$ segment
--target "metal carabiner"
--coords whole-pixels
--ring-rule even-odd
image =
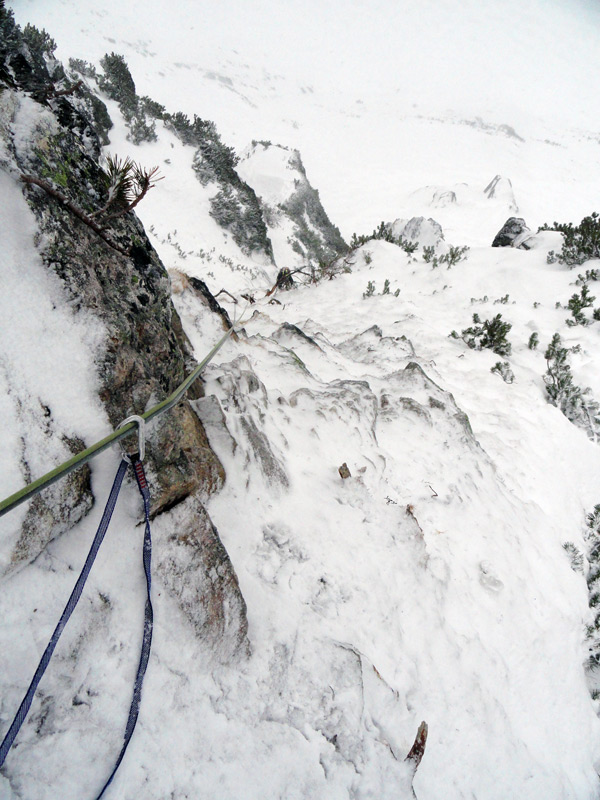
[[[117,430],[123,427],[130,422],[135,422],[138,426],[138,460],[143,462],[145,455],[145,426],[146,422],[143,417],[136,415],[131,415],[120,423]],[[121,447],[123,458],[131,464],[131,458]]]

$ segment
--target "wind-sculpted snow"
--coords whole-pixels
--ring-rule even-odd
[[[418,798],[588,796],[594,779],[587,766],[570,769],[585,748],[582,727],[574,749],[570,703],[586,704],[582,672],[570,700],[557,712],[571,731],[567,738],[544,737],[531,718],[540,719],[551,695],[555,704],[554,675],[543,666],[550,657],[558,671],[571,669],[565,659],[565,641],[576,651],[577,632],[550,609],[562,604],[555,595],[556,582],[571,584],[566,564],[550,568],[543,508],[522,503],[479,442],[464,411],[427,371],[440,372],[390,321],[392,298],[377,306],[387,322],[346,338],[343,332],[357,328],[335,310],[326,325],[314,319],[277,325],[285,316],[277,307],[254,315],[240,344],[245,357],[207,370],[207,392],[226,406],[222,413],[211,412],[210,439],[229,475],[223,494],[210,504],[240,577],[242,591],[248,603],[250,639],[254,649],[246,676],[230,680],[221,711],[236,725],[253,726],[253,776],[272,761],[272,738],[264,723],[276,726],[279,747],[298,731],[305,743],[294,748],[293,766],[281,752],[285,774],[294,781],[294,791],[276,769],[268,795],[311,797],[412,797],[404,759],[421,718],[431,726],[427,751],[413,784]],[[241,423],[250,408],[289,478],[276,492]],[[346,277],[344,286],[307,291],[299,300],[296,320],[309,303],[313,313],[357,285],[360,277]],[[228,770],[223,797],[235,796],[235,778]],[[347,461],[352,477],[341,480],[336,467]],[[552,615],[553,625],[539,624],[541,608]]]

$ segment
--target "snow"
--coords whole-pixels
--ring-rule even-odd
[[[124,53],[134,76],[138,94],[151,96],[171,110],[214,120],[224,141],[242,152],[252,140],[265,139],[300,150],[312,184],[319,189],[325,210],[347,239],[354,232],[370,232],[381,220],[430,214],[412,206],[406,195],[428,184],[466,182],[483,190],[496,173],[512,179],[521,209],[531,228],[564,215],[576,222],[594,206],[600,171],[594,122],[600,110],[592,76],[600,53],[600,29],[598,5],[588,0],[485,3],[432,0],[426,3],[356,0],[349,11],[346,3],[288,2],[284,7],[272,0],[236,0],[198,10],[186,3],[173,8],[155,0],[133,0],[127,4],[109,0],[97,9],[85,3],[21,0],[13,5],[18,22],[33,21],[53,32],[62,61],[74,56],[97,63],[106,52]],[[490,126],[510,125],[524,141],[464,124],[480,117]],[[475,225],[466,225],[457,237],[449,229],[447,239],[455,244],[474,234]],[[492,236],[505,220],[494,219]]]
[[[234,565],[248,609],[250,660],[217,667],[157,578],[155,586],[156,631],[138,728],[109,797],[238,798],[410,798],[410,778],[404,761],[422,719],[430,725],[427,748],[413,785],[419,800],[590,800],[598,796],[600,723],[585,680],[587,589],[583,576],[572,571],[562,545],[569,540],[583,551],[583,517],[599,500],[600,449],[545,400],[543,349],[558,329],[567,345],[582,345],[572,362],[575,380],[600,397],[597,326],[566,328],[567,305],[578,271],[545,262],[559,235],[542,233],[531,251],[489,247],[507,216],[523,215],[533,232],[545,221],[578,219],[593,210],[600,171],[597,140],[576,127],[598,104],[590,66],[599,53],[597,11],[590,3],[562,4],[465,4],[456,26],[455,3],[357,5],[352,15],[338,4],[285,4],[230,2],[195,18],[187,6],[130,5],[65,3],[15,3],[16,18],[46,27],[59,43],[58,55],[98,60],[107,49],[125,53],[139,90],[175,109],[215,120],[225,142],[241,148],[260,137],[298,148],[327,212],[347,236],[398,218],[431,217],[442,225],[447,243],[471,246],[466,259],[447,271],[383,241],[370,241],[354,255],[352,273],[276,295],[282,306],[268,303],[275,268],[244,257],[207,214],[212,187],[202,187],[191,171],[192,153],[158,123],[159,142],[133,147],[114,103],[110,150],[160,168],[165,176],[138,209],[167,268],[181,271],[173,299],[198,358],[204,356],[222,329],[186,286],[185,275],[203,278],[213,291],[252,292],[258,303],[244,309],[224,301],[231,316],[243,314],[245,335],[226,344],[204,374],[206,398],[195,403],[228,478],[207,507]],[[1,800],[94,797],[120,747],[139,647],[144,581],[140,560],[139,498],[128,481],[84,596],[0,779]],[[21,486],[23,447],[36,477],[61,459],[58,430],[93,441],[108,432],[97,396],[93,361],[104,332],[91,317],[73,314],[57,280],[44,268],[34,243],[35,223],[14,178],[0,171],[2,249],[2,496]],[[51,544],[32,565],[3,581],[0,605],[0,731],[12,717],[84,559],[119,458],[109,451],[93,464],[94,509],[84,521]],[[513,385],[489,371],[499,357],[448,337],[471,324],[473,313],[511,322]],[[282,150],[268,149],[247,177],[274,201],[290,190]],[[9,544],[21,520],[19,510],[2,519],[1,541]],[[41,402],[51,407],[56,431],[40,434]],[[152,523],[159,541],[177,521],[166,513]],[[36,104],[24,99],[18,123],[24,137]],[[493,198],[483,191],[497,174],[504,178]],[[526,347],[532,331],[540,333],[537,352]],[[343,481],[337,469],[345,461],[353,476]],[[510,122],[524,142],[497,127]],[[376,295],[362,297],[370,280]],[[457,203],[439,200],[451,190]],[[387,278],[392,294],[380,295]]]
[[[258,196],[262,198],[267,202],[274,205],[285,202],[293,193],[295,188],[294,183],[293,166],[289,163],[292,153],[278,146],[266,146],[258,142],[257,145],[242,155],[238,171],[243,180],[253,187]]]
[[[18,184],[6,173],[0,171],[0,228],[2,235],[0,313],[3,323],[0,329],[0,406],[4,421],[0,465],[0,478],[4,497],[17,491],[26,482],[47,472],[72,455],[61,439],[76,436],[91,443],[106,434],[107,421],[98,398],[94,359],[104,337],[103,326],[89,314],[73,314],[59,280],[44,268],[33,241],[37,231],[33,215],[26,203]],[[23,507],[0,521],[0,572],[4,570],[25,512]]]

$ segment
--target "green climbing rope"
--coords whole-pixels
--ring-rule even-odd
[[[0,517],[6,513],[60,479],[67,474],[86,463],[94,457],[124,438],[136,432],[138,427],[136,422],[129,422],[75,456],[7,498],[0,503]],[[179,402],[207,365],[235,330],[233,325],[190,374],[167,398],[150,409],[140,416],[147,422],[157,416],[170,409]]]

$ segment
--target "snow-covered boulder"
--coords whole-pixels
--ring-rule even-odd
[[[500,175],[496,175],[484,189],[484,194],[488,200],[494,200],[498,202],[506,204],[509,210],[515,212],[519,211],[514,194],[512,183],[509,178],[505,178]]]
[[[397,219],[391,224],[390,229],[394,237],[403,239],[412,243],[418,243],[420,248],[427,246],[435,248],[436,252],[446,252],[447,247],[441,225],[433,219],[421,216],[408,219]]]

